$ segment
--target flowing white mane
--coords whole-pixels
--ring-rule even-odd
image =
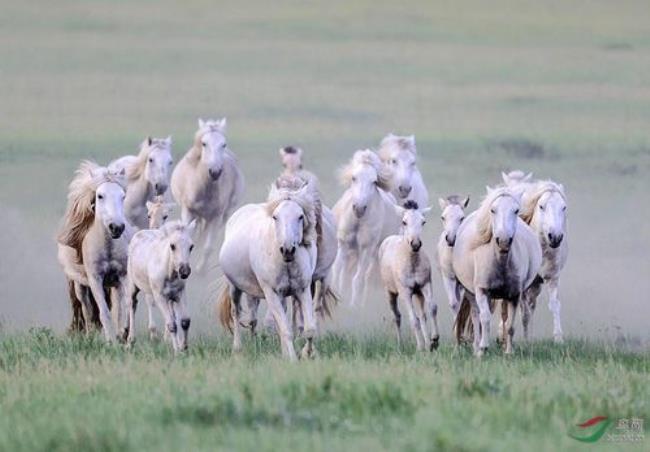
[[[383,165],[378,155],[371,150],[357,150],[349,163],[341,169],[339,174],[341,182],[344,186],[348,186],[351,184],[354,171],[358,166],[368,166],[374,169],[377,175],[377,185],[384,190],[389,191],[391,186],[391,171]]]
[[[473,246],[475,248],[490,242],[492,238],[491,205],[499,198],[506,196],[515,199],[519,204],[520,200],[519,195],[509,187],[502,187],[504,186],[493,189],[489,189],[477,210],[476,225],[477,234]]]
[[[104,183],[118,183],[124,190],[126,186],[124,175],[112,172],[106,168],[85,159],[76,171],[74,177],[69,186],[68,195],[68,202],[66,210],[58,237],[58,242],[76,250],[80,260],[81,252],[81,244],[87,232],[94,220],[94,201],[97,188]]]
[[[534,183],[530,189],[528,189],[524,195],[522,200],[520,216],[525,223],[529,224],[531,222],[537,205],[541,197],[546,193],[559,193],[566,203],[566,198],[563,186],[550,180],[542,181]]]
[[[411,152],[414,156],[417,153],[414,136],[399,136],[391,133],[382,139],[378,153],[378,154],[382,161],[386,161],[391,158],[392,151],[396,149],[402,151]]]
[[[302,209],[304,213],[303,234],[303,246],[309,246],[316,239],[317,207],[319,204],[319,196],[313,185],[308,183],[303,178],[288,176],[282,176],[272,186],[269,192],[266,205],[267,212],[271,215],[281,202],[289,200],[297,203]]]

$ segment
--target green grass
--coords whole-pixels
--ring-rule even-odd
[[[60,337],[43,328],[29,333],[2,337],[0,348],[0,450],[286,450],[357,450],[367,447],[380,450],[582,450],[580,445],[565,434],[571,425],[600,414],[618,418],[638,417],[647,419],[650,414],[650,391],[646,380],[650,367],[649,354],[627,352],[608,345],[572,340],[561,347],[546,341],[520,345],[511,359],[494,350],[481,360],[474,358],[469,351],[445,344],[435,353],[417,354],[409,343],[399,352],[392,339],[382,336],[359,337],[328,335],[318,341],[320,359],[290,365],[279,357],[277,339],[266,337],[247,341],[242,355],[231,357],[229,337],[198,337],[186,355],[174,358],[167,345],[141,340],[131,352],[104,344],[99,337]],[[628,450],[642,450],[646,444],[624,444]],[[614,444],[606,443],[601,447],[610,449]]]

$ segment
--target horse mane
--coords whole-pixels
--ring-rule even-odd
[[[270,216],[282,201],[292,201],[297,203],[302,209],[304,213],[303,234],[303,246],[309,247],[317,237],[317,224],[321,206],[320,197],[315,187],[307,181],[299,177],[291,176],[281,176],[271,188],[267,199],[266,208],[267,212]]]
[[[174,220],[168,222],[164,224],[158,229],[162,234],[162,236],[167,237],[176,232],[183,232],[188,226],[180,220]]]
[[[417,153],[414,136],[400,136],[390,133],[382,139],[378,153],[378,154],[382,161],[387,161],[390,157],[390,151],[395,148],[396,148],[402,151],[407,151],[416,155]]]
[[[142,175],[145,169],[149,155],[154,148],[162,148],[165,144],[165,139],[161,139],[148,137],[141,143],[139,152],[132,164],[126,166],[126,178],[129,183],[139,179]]]
[[[92,161],[83,160],[69,185],[67,206],[57,240],[61,244],[72,248],[76,251],[79,263],[82,263],[82,243],[88,230],[92,225],[95,217],[94,204],[96,190],[101,184],[109,182],[118,183],[123,189],[127,184],[122,176],[114,173]]]
[[[370,166],[374,169],[377,175],[377,183],[378,187],[386,191],[391,191],[391,184],[392,174],[390,169],[383,165],[378,155],[370,149],[356,151],[349,163],[340,169],[339,174],[341,182],[344,186],[349,186],[351,183],[355,167],[362,165]]]
[[[540,181],[536,183],[524,194],[521,206],[520,217],[525,223],[529,224],[532,220],[537,205],[541,197],[546,193],[559,193],[566,203],[566,197],[562,186],[550,180],[546,180],[544,181]]]
[[[455,195],[450,195],[445,198],[445,199],[449,205],[459,205],[462,207],[464,206],[464,202],[465,198],[460,195],[457,195],[453,194]]]
[[[473,248],[483,245],[490,242],[492,238],[491,213],[491,204],[498,198],[504,196],[508,196],[515,199],[519,199],[516,193],[512,189],[502,186],[497,188],[489,190],[487,194],[483,199],[476,212],[476,229],[477,233],[474,239]]]

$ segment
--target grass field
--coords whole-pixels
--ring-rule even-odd
[[[648,376],[650,265],[650,177],[650,7],[647,1],[482,0],[382,2],[368,0],[317,2],[112,1],[68,1],[0,0],[0,250],[0,450],[132,450],[231,449],[540,450],[585,450],[565,434],[571,425],[597,415],[650,419]],[[522,168],[562,182],[568,189],[570,258],[561,285],[564,330],[570,341],[563,346],[550,345],[550,316],[543,296],[535,316],[536,343],[523,345],[517,332],[515,357],[507,360],[494,350],[481,362],[451,346],[449,314],[438,277],[434,278],[443,336],[442,349],[432,355],[416,355],[411,348],[398,353],[390,339],[385,297],[377,290],[361,311],[341,305],[320,344],[321,359],[290,366],[278,358],[274,339],[249,344],[241,357],[231,358],[228,341],[217,327],[212,308],[219,270],[191,277],[189,291],[192,327],[189,355],[174,359],[166,346],[141,340],[132,353],[106,346],[96,339],[67,338],[63,333],[69,319],[64,280],[56,261],[55,235],[71,174],[83,157],[103,163],[135,150],[146,135],[173,136],[176,161],[189,146],[199,117],[228,116],[230,146],[238,156],[247,181],[245,201],[260,201],[278,172],[277,148],[291,143],[304,147],[309,168],[317,172],[328,205],[343,192],[334,174],[356,149],[375,146],[388,131],[416,135],[420,166],[432,199],[452,193],[470,193],[475,208],[486,184],[498,183],[500,170]],[[423,244],[431,254],[441,227],[434,214]],[[595,449],[649,450],[647,444],[597,443]]]
[[[647,379],[650,368],[649,353],[629,353],[604,345],[575,340],[558,347],[546,341],[520,347],[512,358],[506,359],[497,351],[478,361],[468,351],[445,345],[435,354],[416,354],[410,342],[403,351],[397,350],[394,341],[383,336],[351,337],[328,335],[319,342],[321,359],[290,366],[279,357],[277,340],[266,337],[248,341],[240,357],[231,357],[229,339],[199,338],[186,356],[174,358],[166,346],[142,340],[131,353],[104,345],[98,338],[62,338],[45,329],[2,339],[0,354],[0,451],[130,450],[454,450],[458,451],[551,450],[584,450],[589,447],[566,436],[571,425],[603,413],[614,418],[647,418],[650,414],[650,392]],[[595,450],[647,450],[648,443],[613,444],[602,439]]]

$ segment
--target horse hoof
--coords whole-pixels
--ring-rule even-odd
[[[439,345],[439,336],[436,336],[432,338],[430,347],[430,351],[433,351],[438,349]]]
[[[561,335],[558,335],[554,336],[554,342],[557,344],[563,344],[564,342],[563,337]]]

